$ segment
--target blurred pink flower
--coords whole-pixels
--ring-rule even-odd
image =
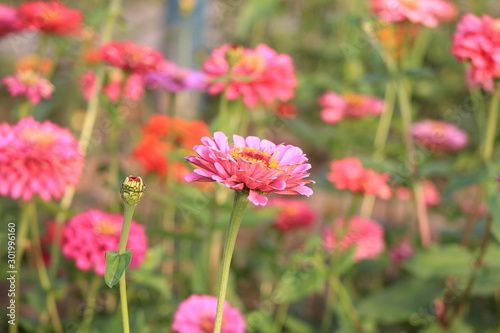
[[[187,68],[180,67],[173,63],[164,61],[158,70],[149,72],[145,75],[145,83],[148,88],[153,89],[165,89],[170,92],[175,93],[187,90],[206,90],[206,78],[204,73]]]
[[[394,190],[396,198],[401,201],[407,201],[412,197],[412,193],[410,189],[408,187],[404,186],[399,186],[394,189]]]
[[[0,4],[0,37],[1,37],[9,33],[19,30],[16,25],[17,9],[16,7]]]
[[[355,248],[353,258],[355,262],[365,259],[373,259],[378,257],[385,249],[384,236],[384,230],[378,223],[372,220],[354,216],[350,220],[347,226],[345,227],[342,219],[337,219],[335,223],[334,230],[330,227],[325,227],[323,231],[323,245],[328,252],[340,251],[342,253],[354,246]]]
[[[217,297],[209,295],[193,295],[181,302],[174,315],[172,330],[178,333],[212,333],[214,325],[217,305]],[[244,318],[240,311],[234,308],[226,301],[224,305],[221,333],[244,333],[246,328]]]
[[[28,201],[37,193],[45,202],[53,198],[58,199],[64,194],[68,186],[77,184],[81,174],[84,162],[83,157],[78,147],[78,142],[67,130],[47,121],[39,123],[31,117],[26,117],[13,126],[4,123],[0,125],[0,173],[2,177],[0,184],[0,195]]]
[[[113,41],[101,46],[101,56],[102,60],[125,71],[142,74],[152,71],[157,70],[164,59],[161,53],[146,46],[140,46],[130,41],[121,42]]]
[[[377,196],[383,199],[388,199],[392,195],[391,190],[387,183],[389,180],[389,174],[380,174],[373,170],[364,168],[359,159],[355,158],[343,158],[345,159],[332,161],[330,164],[330,168],[331,172],[327,175],[327,179],[333,183],[339,190],[348,190],[355,193],[359,193],[373,195]]]
[[[422,120],[424,121],[417,122],[413,124],[411,132],[417,143],[426,148],[435,151],[445,151],[450,152],[457,151],[465,147],[468,142],[468,134],[454,125],[440,120]]]
[[[144,85],[143,76],[135,73],[129,74],[126,80],[124,82],[124,74],[122,70],[114,67],[112,70],[108,71],[107,80],[103,85],[101,90],[103,94],[105,94],[110,101],[117,102],[122,95],[124,99],[132,101],[137,101],[141,99],[144,94]],[[84,98],[88,100],[93,92],[95,91],[95,85],[96,75],[94,71],[88,70],[82,75],[80,83],[81,84]]]
[[[344,117],[357,118],[374,115],[379,115],[382,113],[384,106],[383,100],[375,97],[349,93],[342,96],[332,91],[327,91],[318,98],[318,102],[322,109],[320,116],[324,122],[331,124],[336,123],[343,119]]]
[[[450,2],[442,0],[371,0],[372,11],[381,18],[384,22],[401,22],[407,20],[411,22],[420,24],[432,28],[437,26],[440,22],[453,20],[457,16],[458,12],[456,6]]]
[[[276,115],[283,118],[291,119],[295,118],[298,112],[296,105],[292,103],[288,102],[279,102],[274,109]]]
[[[422,184],[424,195],[424,200],[427,206],[435,206],[441,203],[441,197],[439,192],[436,186],[432,181],[428,180],[422,180]]]
[[[60,1],[28,1],[23,3],[19,6],[16,24],[17,24],[19,29],[38,30],[45,33],[51,33],[64,36],[69,35],[76,34],[80,32],[82,28],[82,15],[80,11],[66,7]]]
[[[76,267],[83,271],[88,271],[92,269],[97,275],[104,276],[106,264],[105,251],[118,251],[123,218],[123,214],[111,214],[96,210],[89,210],[74,216],[63,226],[62,251],[65,258],[71,260],[75,260]],[[131,250],[133,254],[130,265],[131,269],[139,266],[144,261],[145,253],[147,249],[147,238],[144,226],[132,221],[130,227],[130,231],[126,248]]]
[[[237,135],[233,136],[234,143],[229,145],[227,136],[221,132],[216,132],[213,139],[206,137],[201,139],[203,145],[194,146],[194,151],[199,155],[185,157],[189,162],[200,168],[184,177],[187,182],[198,181],[210,182],[214,181],[222,183],[227,187],[236,190],[249,191],[248,199],[256,205],[266,206],[268,200],[263,194],[273,193],[287,195],[312,195],[313,191],[305,185],[315,182],[302,179],[310,175],[306,172],[311,166],[300,148],[291,145],[275,144],[267,140],[261,140],[257,137],[251,136],[244,138]]]
[[[33,105],[38,104],[42,98],[45,99],[49,99],[53,93],[54,87],[49,81],[36,72],[31,70],[27,70],[23,71],[19,71],[14,75],[7,76],[2,79],[1,84],[5,85],[12,97],[20,95],[30,100]]]
[[[392,261],[395,265],[398,265],[403,261],[413,256],[414,252],[414,250],[411,244],[406,241],[401,241],[390,249],[389,251],[389,255]]]
[[[470,14],[465,14],[459,23],[453,36],[452,53],[461,61],[469,61],[470,66],[467,70],[467,77],[470,88],[482,87],[485,91],[492,92],[494,89],[494,79],[500,77],[500,58],[497,51],[500,47],[500,19],[494,19],[487,15],[480,17]]]
[[[280,101],[288,101],[294,96],[294,92],[297,82],[291,57],[285,54],[279,54],[265,44],[259,44],[254,50],[228,44],[225,44],[219,48],[214,50],[203,66],[209,83],[208,92],[213,95],[224,92],[227,86],[226,99],[233,100],[243,97],[244,104],[248,107],[253,107],[260,103],[268,105],[276,99]]]
[[[273,225],[275,228],[282,232],[286,232],[295,229],[311,226],[314,222],[316,218],[316,213],[307,203],[301,200],[277,197],[274,197],[269,200],[269,206],[274,207],[280,207]]]

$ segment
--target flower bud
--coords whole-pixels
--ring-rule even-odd
[[[244,49],[242,46],[240,46],[232,44],[228,49],[226,52],[226,59],[231,67],[233,66],[243,57]]]
[[[120,189],[121,196],[124,202],[129,205],[137,205],[143,195],[146,188],[141,177],[129,176],[122,182],[121,191]]]

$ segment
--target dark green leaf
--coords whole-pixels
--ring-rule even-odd
[[[129,267],[132,257],[132,252],[127,248],[126,252],[120,255],[117,251],[107,251],[105,255],[106,259],[106,268],[104,278],[107,285],[111,288],[117,283],[118,283],[125,271]]]

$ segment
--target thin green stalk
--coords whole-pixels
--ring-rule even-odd
[[[95,311],[97,298],[100,285],[101,285],[101,277],[96,275],[92,279],[90,285],[89,290],[86,290],[87,295],[85,305],[85,310],[83,314],[83,318],[81,328],[81,333],[85,333],[89,332],[91,323],[93,319]]]
[[[176,116],[177,95],[177,93],[173,93],[171,92],[168,94],[169,98],[169,103],[167,113],[170,118],[172,118]]]
[[[32,109],[32,105],[33,106],[29,100],[25,100],[21,102],[20,102],[17,110],[18,118],[19,119],[25,118],[26,117],[30,115]]]
[[[349,319],[357,332],[363,332],[363,328],[358,314],[353,304],[350,296],[347,290],[341,281],[339,276],[336,274],[331,275],[330,283],[332,288],[337,295],[339,300],[339,304],[345,311]]]
[[[79,141],[79,146],[83,155],[86,155],[97,116],[99,105],[99,95],[104,79],[104,67],[102,66],[97,71],[95,83],[95,92],[91,97],[88,104],[82,130]],[[49,271],[50,276],[54,278],[56,274],[60,259],[60,244],[62,236],[62,225],[66,219],[67,215],[67,211],[71,205],[75,192],[75,186],[69,186],[66,191],[61,201],[59,213],[56,216],[56,226],[54,236],[54,241],[51,250],[51,265]],[[111,0],[108,9],[108,13],[103,30],[101,40],[102,44],[109,42],[111,40],[113,29],[120,12],[121,4],[121,0]]]
[[[290,305],[291,304],[287,302],[279,305],[277,312],[274,326],[275,328],[274,332],[282,332],[288,315],[288,310]]]
[[[320,330],[321,333],[328,333],[332,322],[333,316],[334,305],[335,295],[333,288],[327,282],[326,287],[326,303],[325,308],[322,319]]]
[[[245,210],[248,204],[248,193],[241,191],[235,191],[233,207],[229,223],[223,255],[222,269],[220,277],[219,292],[216,315],[213,333],[220,333],[222,325],[222,318],[229,276],[231,261],[239,228]]]
[[[485,163],[490,162],[494,146],[496,131],[498,120],[498,110],[500,94],[500,85],[495,87],[495,88],[490,105],[485,138],[484,144],[484,148],[482,154],[483,159]]]
[[[387,83],[386,91],[384,101],[384,110],[380,118],[377,129],[374,141],[374,145],[375,151],[373,157],[377,160],[383,159],[386,144],[394,111],[394,107],[396,96],[396,84],[392,82]]]
[[[55,298],[52,292],[51,293],[52,288],[50,280],[42,255],[42,250],[40,242],[40,234],[38,225],[38,221],[35,203],[33,200],[28,203],[28,207],[31,223],[31,236],[32,240],[34,257],[38,274],[42,288],[47,294],[46,304],[50,319],[52,323],[54,331],[58,333],[63,331],[63,329],[59,315]]]

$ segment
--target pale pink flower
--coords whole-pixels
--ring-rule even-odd
[[[242,97],[244,104],[248,107],[253,107],[260,103],[267,105],[273,103],[276,99],[280,101],[287,101],[293,98],[297,82],[291,57],[285,54],[279,54],[265,44],[259,44],[254,50],[225,44],[219,48],[214,50],[207,61],[203,64],[203,69],[206,74],[209,83],[208,92],[212,94],[218,94],[224,92],[227,86],[226,98],[231,101]]]
[[[217,298],[210,295],[193,295],[181,302],[174,315],[172,330],[178,333],[212,333],[214,327],[217,304]],[[231,307],[227,300],[224,304],[221,333],[245,333],[246,326],[243,315],[236,309]]]
[[[494,79],[500,77],[500,57],[498,57],[498,51],[500,48],[500,19],[494,19],[487,15],[480,17],[470,14],[465,14],[459,23],[453,37],[452,53],[461,61],[469,61],[469,67],[467,70],[467,80],[470,88],[482,87],[485,91],[492,92],[494,89]]]
[[[49,81],[36,72],[31,70],[24,71],[19,71],[14,75],[8,76],[2,79],[1,84],[5,85],[12,96],[16,96],[21,95],[30,100],[33,105],[37,105],[41,99],[49,99],[53,93],[54,87]]]
[[[401,22],[407,20],[411,22],[421,24],[431,28],[436,27],[439,23],[452,20],[456,17],[458,12],[456,6],[450,2],[442,0],[371,0],[372,11],[379,16],[384,22]]]
[[[417,143],[430,150],[452,152],[457,151],[465,147],[468,142],[468,137],[467,133],[450,123],[439,120],[425,120],[414,123],[411,130],[412,135]]]
[[[124,81],[124,74],[122,70],[115,68],[112,70],[108,71],[107,80],[103,85],[101,91],[111,102],[117,102],[121,96],[125,99],[132,101],[138,101],[144,96],[144,78],[141,74],[131,73]],[[84,97],[88,100],[95,91],[95,85],[96,75],[94,71],[90,70],[82,74],[81,84]]]
[[[294,229],[308,227],[312,225],[316,218],[316,213],[307,203],[301,200],[278,197],[272,197],[269,202],[269,206],[274,207],[279,207],[280,209],[277,213],[273,226],[281,232],[287,232]]]
[[[375,97],[364,95],[348,93],[349,94],[340,95],[332,91],[328,91],[319,97],[318,102],[322,109],[320,115],[323,121],[330,124],[336,123],[346,117],[349,118],[358,118],[375,115],[380,115],[384,108],[384,104],[383,100]]]
[[[342,253],[355,246],[353,257],[355,262],[365,259],[373,259],[378,257],[385,249],[384,236],[384,230],[378,223],[372,220],[355,216],[350,219],[348,224],[345,227],[342,219],[337,219],[335,223],[334,229],[326,226],[323,231],[323,245],[328,252],[333,252],[338,251]]]
[[[392,261],[395,265],[399,265],[403,261],[413,256],[415,251],[411,244],[404,240],[393,246],[389,251],[389,255]]]
[[[204,73],[187,68],[180,67],[173,63],[164,61],[158,70],[149,72],[145,75],[145,83],[148,88],[153,89],[164,89],[170,92],[175,93],[187,90],[206,90],[206,77]]]
[[[15,7],[2,4],[0,4],[0,37],[1,37],[9,33],[19,30],[16,25],[17,10]]]
[[[355,158],[343,158],[345,159],[332,161],[330,164],[330,168],[331,172],[327,175],[327,179],[333,183],[339,190],[348,190],[355,193],[374,195],[386,200],[391,197],[392,192],[388,184],[389,178],[389,174],[382,174],[370,169],[364,168],[359,159]]]
[[[0,173],[2,177],[0,184],[0,195],[28,201],[37,193],[44,201],[61,198],[68,186],[77,184],[81,174],[84,162],[83,156],[78,147],[78,142],[67,129],[62,128],[48,121],[38,123],[31,116],[23,119],[15,125],[0,124]]]
[[[436,186],[432,181],[428,180],[422,180],[422,182],[421,182],[424,195],[424,200],[427,206],[435,206],[441,203],[441,197],[439,192]]]
[[[104,276],[106,266],[105,253],[108,251],[118,251],[121,231],[123,222],[123,214],[111,214],[96,210],[88,210],[73,217],[64,225],[62,241],[62,252],[65,258],[70,260],[74,260],[77,268],[83,271],[93,270],[98,275]],[[126,247],[133,252],[130,268],[137,268],[144,260],[147,247],[147,237],[145,231],[145,227],[131,220],[129,236]]]
[[[236,190],[249,191],[248,199],[256,205],[266,206],[268,200],[263,194],[273,193],[287,195],[312,195],[313,191],[305,185],[314,181],[302,179],[310,175],[306,171],[310,169],[311,165],[307,163],[308,160],[300,148],[291,145],[275,144],[267,140],[261,140],[257,137],[251,136],[244,138],[237,135],[233,136],[234,143],[229,145],[227,136],[221,132],[216,132],[213,139],[206,137],[201,139],[203,145],[198,145],[193,148],[198,155],[185,157],[189,162],[199,167],[185,177],[186,182],[199,181],[210,182],[214,181],[222,183],[227,187]]]

